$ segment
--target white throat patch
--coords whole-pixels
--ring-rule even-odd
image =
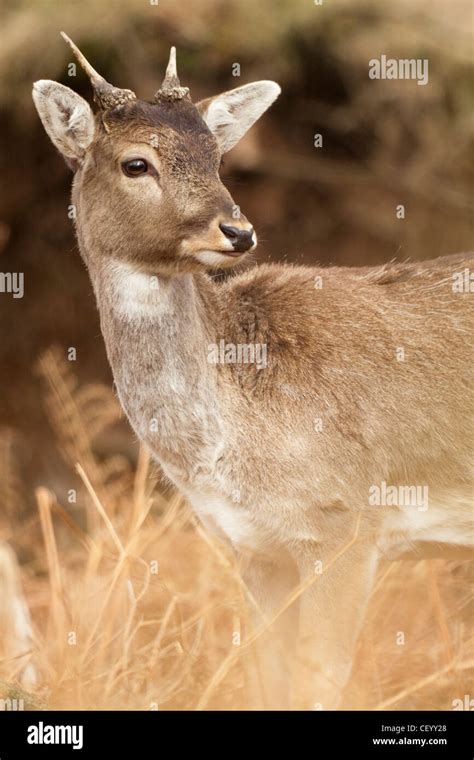
[[[167,281],[160,278],[156,275],[150,275],[143,272],[133,266],[114,259],[107,267],[105,274],[112,286],[114,293],[112,301],[114,309],[121,316],[132,320],[159,316],[163,310],[167,300],[168,286]]]

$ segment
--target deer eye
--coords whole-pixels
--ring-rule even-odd
[[[125,175],[131,177],[136,177],[148,172],[148,164],[146,160],[141,158],[137,158],[135,159],[129,160],[122,163],[122,169]]]

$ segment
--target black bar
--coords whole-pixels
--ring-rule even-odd
[[[287,753],[289,748],[292,756],[304,752],[309,758],[331,758],[332,753],[342,757],[366,757],[449,758],[455,760],[473,760],[473,717],[470,711],[430,712],[239,712],[173,712],[169,711],[145,712],[14,711],[0,712],[0,760],[15,760],[25,755],[33,757],[91,757],[105,749],[114,758],[170,755],[170,751],[178,756],[187,750],[193,753],[225,754],[229,751],[253,754],[257,751]],[[50,744],[49,739],[72,742]],[[41,739],[44,743],[29,743]]]

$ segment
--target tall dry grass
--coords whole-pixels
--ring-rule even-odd
[[[164,488],[146,452],[141,449],[134,469],[127,460],[99,457],[94,447],[97,436],[120,416],[120,409],[110,390],[99,386],[79,387],[67,361],[54,349],[41,357],[38,368],[46,383],[46,401],[61,453],[71,464],[71,484],[65,504],[43,487],[36,489],[37,514],[22,523],[11,509],[1,525],[0,567],[0,698],[22,693],[28,709],[245,709],[252,701],[250,673],[260,667],[254,644],[265,624],[251,630],[238,563],[225,547],[203,531],[180,495]],[[472,692],[474,667],[472,644],[472,564],[441,561],[397,562],[382,566],[361,637],[354,671],[343,704],[351,709],[452,709],[452,701]],[[2,482],[7,483],[12,463],[8,457],[2,457]],[[9,544],[22,560],[18,562]]]

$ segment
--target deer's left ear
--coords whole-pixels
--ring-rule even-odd
[[[33,87],[33,99],[44,127],[52,142],[61,153],[70,167],[74,170],[80,165],[87,149],[93,140],[95,127],[93,113],[88,103],[76,93],[67,87],[51,80],[38,80]]]
[[[275,100],[281,92],[279,85],[272,81],[265,80],[245,85],[199,102],[196,105],[207,125],[216,138],[223,154],[231,149],[260,117]]]

